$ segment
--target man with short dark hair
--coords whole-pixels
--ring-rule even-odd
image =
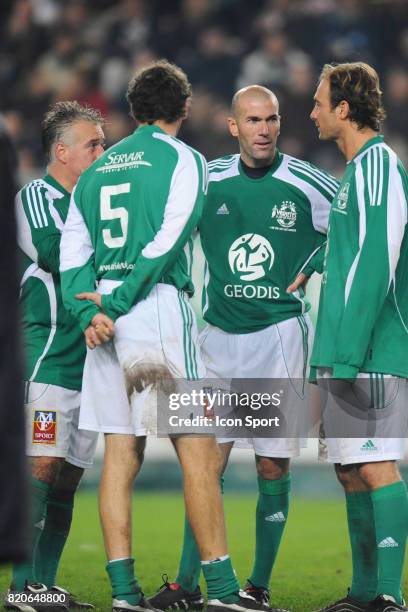
[[[145,598],[135,577],[131,543],[131,501],[133,482],[141,466],[145,441],[153,415],[147,411],[154,388],[169,383],[178,386],[188,380],[199,380],[206,375],[199,353],[195,317],[187,299],[193,292],[191,277],[191,235],[199,220],[207,187],[206,163],[202,155],[175,138],[188,110],[191,88],[184,71],[161,60],[142,70],[129,84],[128,97],[132,114],[140,125],[134,133],[109,149],[81,178],[72,197],[61,245],[61,270],[64,304],[77,317],[86,335],[89,349],[85,365],[80,423],[85,428],[105,432],[105,453],[100,492],[100,512],[108,561],[107,569],[112,586],[114,612],[133,610],[137,612],[154,609]],[[262,610],[255,599],[240,591],[227,550],[219,478],[219,457],[215,439],[207,435],[192,437],[180,435],[172,438],[183,472],[186,509],[200,552],[201,562],[208,588],[208,612]],[[110,397],[114,396],[114,405],[104,399],[106,384],[110,386]],[[113,336],[113,342],[97,344]],[[94,293],[95,281],[99,282],[98,293]]]
[[[70,529],[75,493],[85,468],[92,464],[96,441],[96,433],[78,430],[80,394],[85,353],[85,345],[79,325],[62,304],[59,268],[59,255],[61,234],[68,211],[70,195],[80,175],[103,152],[104,136],[102,128],[103,119],[97,110],[80,106],[77,102],[58,102],[45,115],[42,127],[42,140],[48,163],[47,173],[44,178],[35,180],[24,186],[16,197],[16,211],[18,223],[18,240],[22,263],[21,298],[26,367],[25,380],[26,441],[27,453],[31,458],[31,548],[27,563],[13,566],[12,591],[20,592],[26,589],[33,594],[40,594],[49,589],[56,593],[62,593],[60,587],[55,587],[58,565]],[[6,609],[20,609],[30,612],[34,607],[14,602],[6,605]],[[73,600],[69,602],[79,608],[88,609],[94,606]]]
[[[323,609],[327,612],[348,611],[393,612],[407,610],[400,592],[408,527],[408,500],[406,487],[395,462],[404,456],[404,438],[381,437],[385,407],[392,417],[406,413],[408,365],[408,249],[407,220],[408,176],[400,160],[379,134],[385,116],[378,75],[370,65],[358,62],[324,66],[314,98],[315,103],[311,116],[322,140],[334,140],[345,157],[347,166],[332,207],[314,347],[311,362],[317,370],[318,383],[337,391],[337,400],[329,399],[338,414],[340,406],[350,410],[350,396],[357,398],[356,407],[367,404],[366,411],[360,411],[359,420],[366,413],[371,421],[371,437],[353,437],[356,431],[350,431],[348,438],[336,436],[335,429],[327,440],[328,459],[335,464],[336,474],[345,491],[353,568],[352,584],[347,597]],[[322,417],[325,427],[332,408],[326,407]],[[395,435],[407,435],[401,429]]]

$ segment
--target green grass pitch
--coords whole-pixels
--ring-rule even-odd
[[[272,580],[273,604],[283,606],[297,612],[308,612],[343,596],[350,581],[350,561],[344,507],[341,501],[309,500],[293,498],[286,530]],[[143,494],[134,498],[134,529],[133,540],[138,576],[146,594],[151,595],[161,584],[161,574],[165,572],[173,579],[177,568],[183,528],[183,506],[182,497],[174,494]],[[110,608],[110,593],[107,577],[104,569],[105,561],[102,539],[99,524],[96,493],[83,492],[77,496],[73,526],[63,557],[59,574],[59,584],[71,590],[85,600],[95,603],[98,611],[108,612]],[[226,493],[225,499],[229,544],[232,557],[239,578],[242,584],[250,572],[253,557],[255,497],[249,495],[241,496]],[[0,593],[7,589],[9,579],[9,570],[0,568]],[[408,577],[405,575],[405,591],[408,592]]]

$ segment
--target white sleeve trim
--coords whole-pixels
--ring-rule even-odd
[[[25,213],[23,202],[22,203],[21,191],[19,191],[15,198],[15,208],[17,224],[17,242],[20,249],[33,261],[37,263],[38,261],[38,253],[32,241],[30,225]]]
[[[345,305],[347,304],[360,256],[366,233],[366,214],[364,192],[364,177],[360,160],[357,164],[356,171],[356,186],[357,198],[359,213],[359,249],[351,266],[347,278],[345,288]]]
[[[71,196],[69,210],[62,234],[60,250],[60,271],[63,272],[67,270],[84,266],[94,252],[89,233],[83,218],[75,202],[75,187]]]
[[[390,149],[387,149],[389,156],[389,174],[387,200],[387,237],[389,264],[389,284],[395,279],[395,273],[399,258],[401,246],[404,236],[405,230],[407,223],[407,202],[400,174],[398,170],[398,162],[396,154]]]
[[[194,155],[187,146],[165,134],[155,133],[154,137],[166,142],[178,152],[178,160],[171,181],[168,198],[165,207],[162,225],[152,241],[145,246],[141,253],[145,258],[152,259],[157,258],[169,252],[174,246],[183,231],[186,224],[194,209],[200,187],[199,175],[196,161]]]

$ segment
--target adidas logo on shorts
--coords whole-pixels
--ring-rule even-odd
[[[384,539],[378,544],[378,548],[391,548],[398,547],[399,545],[392,537],[388,537]]]
[[[377,451],[378,449],[371,439],[368,440],[368,441],[361,446],[360,450],[363,451]]]
[[[273,514],[265,517],[265,521],[272,522],[285,522],[285,520],[286,520],[284,515],[283,512],[279,511],[279,512]]]

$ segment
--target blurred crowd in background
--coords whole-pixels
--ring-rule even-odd
[[[42,174],[45,165],[40,142],[40,125],[43,114],[55,100],[72,99],[99,108],[106,118],[107,145],[111,145],[133,131],[134,125],[128,114],[125,92],[127,84],[134,71],[157,58],[164,57],[181,65],[186,71],[194,87],[194,97],[190,117],[180,136],[210,159],[237,150],[236,142],[228,134],[226,125],[231,97],[236,89],[254,83],[265,85],[276,92],[281,102],[282,127],[279,146],[283,151],[318,164],[337,174],[342,174],[344,164],[334,145],[319,143],[316,129],[309,117],[318,74],[324,62],[365,60],[373,64],[380,73],[388,117],[385,126],[386,137],[404,160],[408,162],[408,1],[403,0],[3,0],[0,4],[0,106],[19,152],[21,183]]]

